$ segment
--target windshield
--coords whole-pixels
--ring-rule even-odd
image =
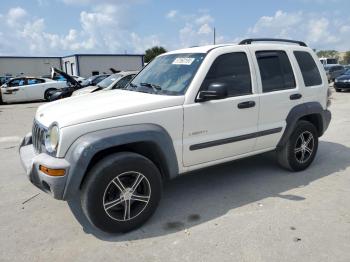
[[[350,69],[349,69],[343,74],[347,75],[350,75]]]
[[[120,74],[114,74],[106,78],[97,84],[99,86],[97,87],[103,88],[103,89],[108,87],[109,86],[115,81],[121,78],[123,76]]]
[[[202,62],[205,57],[205,54],[199,53],[189,53],[185,54],[170,54],[157,57],[138,74],[129,85],[127,89],[143,92],[150,92],[159,94],[174,95],[183,95],[188,87]]]

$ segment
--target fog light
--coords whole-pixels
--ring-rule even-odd
[[[41,165],[39,166],[39,170],[46,174],[50,176],[64,176],[65,174],[65,169],[51,169]]]

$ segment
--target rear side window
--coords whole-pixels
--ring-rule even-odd
[[[251,82],[251,77],[248,59],[247,60],[247,55],[243,52],[238,52],[234,53],[230,53],[221,55],[216,58],[208,72],[204,81],[201,87],[201,90],[207,90],[210,84],[215,83],[223,83],[227,85],[228,91],[228,96],[238,96],[250,94],[252,93]]]
[[[256,54],[261,76],[263,93],[270,92],[295,88],[296,86],[294,74],[287,54],[283,51],[257,51]]]
[[[320,75],[320,73],[314,60],[311,55],[307,52],[301,51],[294,51],[294,53],[302,74],[305,86],[314,86],[322,84],[322,79]]]

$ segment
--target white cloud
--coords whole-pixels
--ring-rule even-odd
[[[236,37],[236,40],[248,37],[265,37],[288,38],[306,41],[311,47],[319,49],[332,49],[345,50],[349,49],[350,43],[349,31],[350,33],[349,19],[343,19],[334,16],[328,17],[324,14],[318,14],[303,12],[286,12],[279,10],[272,16],[263,16],[251,27],[247,30],[247,34],[242,37]]]
[[[132,28],[128,15],[128,6],[104,3],[96,5],[89,11],[85,10],[80,13],[80,27],[69,29],[67,33],[62,35],[48,31],[44,19],[29,15],[27,11],[20,7],[12,8],[5,14],[0,14],[0,24],[7,25],[0,28],[0,54],[5,55],[17,54],[18,55],[60,55],[75,52],[114,53],[123,52],[133,53],[135,52],[144,53],[145,48],[151,47],[155,43],[160,44],[157,35],[143,36],[139,35],[131,30]],[[82,1],[70,1],[84,3],[93,1],[92,0]]]
[[[176,10],[170,10],[166,15],[166,17],[170,19],[175,18],[178,13],[178,11]]]

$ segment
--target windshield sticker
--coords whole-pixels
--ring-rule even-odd
[[[191,65],[195,59],[196,58],[183,58],[179,57],[175,59],[172,64],[177,65]]]

